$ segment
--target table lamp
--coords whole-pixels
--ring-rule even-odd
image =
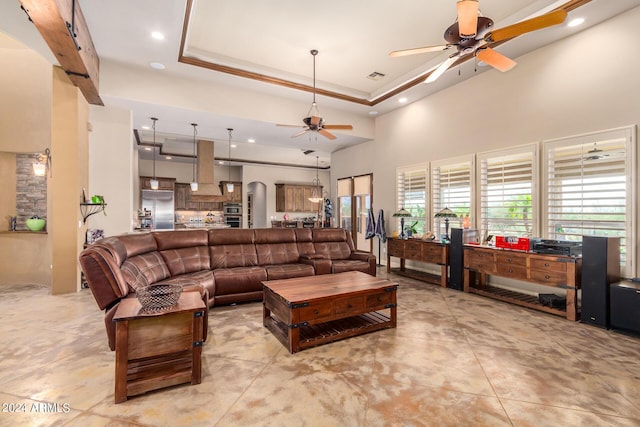
[[[405,237],[404,222],[404,218],[409,217],[411,217],[411,214],[403,208],[401,208],[401,209],[393,214],[393,217],[400,217],[401,221],[401,229],[400,238],[404,239]]]
[[[446,207],[445,208],[441,210],[437,213],[435,214],[435,218],[444,218],[445,224],[445,237],[444,239],[448,241],[450,240],[448,233],[449,227],[449,218],[457,218],[458,216],[452,211]]]

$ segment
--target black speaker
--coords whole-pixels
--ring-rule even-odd
[[[581,322],[609,329],[610,322],[609,313],[610,302],[609,295],[609,285],[620,280],[620,238],[615,238],[592,236],[583,236],[581,284],[582,289],[581,310]]]
[[[638,334],[640,334],[640,282],[623,281],[619,283],[615,283],[610,286],[610,316],[611,328],[616,329],[620,329]]]
[[[449,280],[448,287],[454,289],[462,291],[463,289],[463,229],[457,228],[451,228],[451,235],[449,251]]]

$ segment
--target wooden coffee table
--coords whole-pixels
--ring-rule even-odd
[[[116,323],[115,403],[124,402],[130,396],[161,388],[183,383],[199,384],[201,380],[201,355],[203,340],[203,323],[206,307],[199,292],[183,292],[176,306],[164,312],[145,314],[137,298],[126,298],[121,301],[112,320]]]
[[[397,284],[360,272],[346,272],[337,274],[330,274],[263,282],[264,298],[263,307],[263,323],[292,354],[303,349],[338,340],[379,330],[396,327],[397,304],[396,299]]]

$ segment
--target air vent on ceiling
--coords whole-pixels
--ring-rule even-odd
[[[366,77],[369,78],[369,79],[377,81],[383,79],[385,76],[385,74],[374,71]]]
[[[303,154],[308,155],[315,152],[315,150],[311,150],[307,149],[309,150],[303,150]]]

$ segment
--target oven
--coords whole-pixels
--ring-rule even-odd
[[[224,213],[225,216],[229,215],[234,216],[241,216],[242,214],[242,205],[240,204],[225,203],[223,207]]]
[[[225,223],[231,227],[229,228],[240,228],[241,226],[242,217],[240,216],[225,216]]]

